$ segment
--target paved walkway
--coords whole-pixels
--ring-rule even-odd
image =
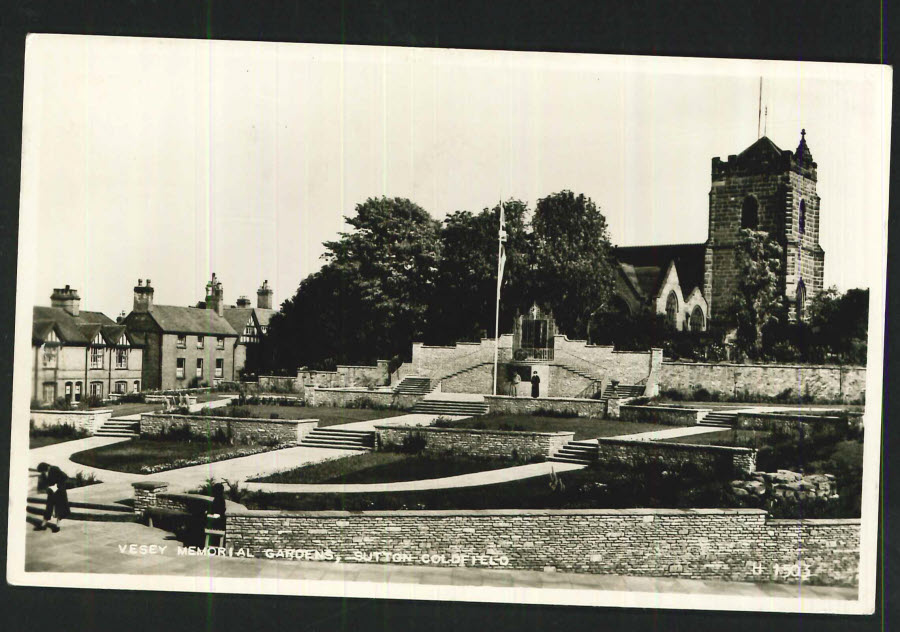
[[[796,598],[800,610],[804,599],[856,599],[858,589],[766,583],[753,583],[509,570],[499,569],[423,567],[373,564],[354,564],[177,555],[178,542],[169,533],[134,523],[64,522],[60,533],[26,531],[26,572],[106,573],[145,576],[174,576],[203,578],[203,586],[210,591],[216,591],[215,578],[236,578],[290,580],[324,580],[400,584],[596,590],[722,595],[738,597]],[[159,555],[131,555],[119,548],[131,544],[166,547]]]
[[[652,441],[697,435],[730,430],[730,428],[726,428],[709,426],[686,426],[684,427],[675,427],[668,429],[639,433],[613,436],[608,438],[633,440]]]

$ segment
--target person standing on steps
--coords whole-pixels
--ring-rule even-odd
[[[43,530],[49,527],[54,534],[60,530],[59,522],[70,514],[70,509],[66,491],[68,476],[59,468],[42,461],[37,468],[40,473],[38,489],[47,491],[47,501],[41,524],[35,527],[35,530]],[[54,514],[57,520],[55,524],[49,523]]]
[[[531,380],[532,389],[531,394],[532,398],[538,398],[540,393],[540,378],[538,375],[537,371],[534,371],[532,375]]]
[[[511,386],[511,390],[510,395],[517,398],[519,385],[522,380],[517,370],[513,376]]]

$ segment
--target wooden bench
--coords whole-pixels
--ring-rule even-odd
[[[211,539],[214,537],[218,538],[218,547],[225,547],[226,537],[226,531],[224,530],[213,529],[207,528],[205,531],[205,548],[209,548]]]

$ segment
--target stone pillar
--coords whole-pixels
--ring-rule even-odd
[[[141,515],[149,508],[156,506],[156,498],[158,494],[165,493],[168,489],[168,483],[157,481],[144,481],[132,483],[134,490],[134,513]]]

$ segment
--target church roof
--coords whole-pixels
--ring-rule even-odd
[[[706,244],[683,244],[648,246],[616,247],[614,255],[627,278],[638,291],[648,298],[656,298],[670,262],[674,261],[683,293],[688,294],[696,287],[703,288]]]
[[[742,160],[766,160],[764,159],[779,160],[783,152],[772,140],[765,136],[763,136],[739,154],[738,158]]]
[[[805,128],[801,132],[801,140],[795,152],[794,157],[795,161],[802,167],[808,167],[814,164],[813,158],[805,139]]]

